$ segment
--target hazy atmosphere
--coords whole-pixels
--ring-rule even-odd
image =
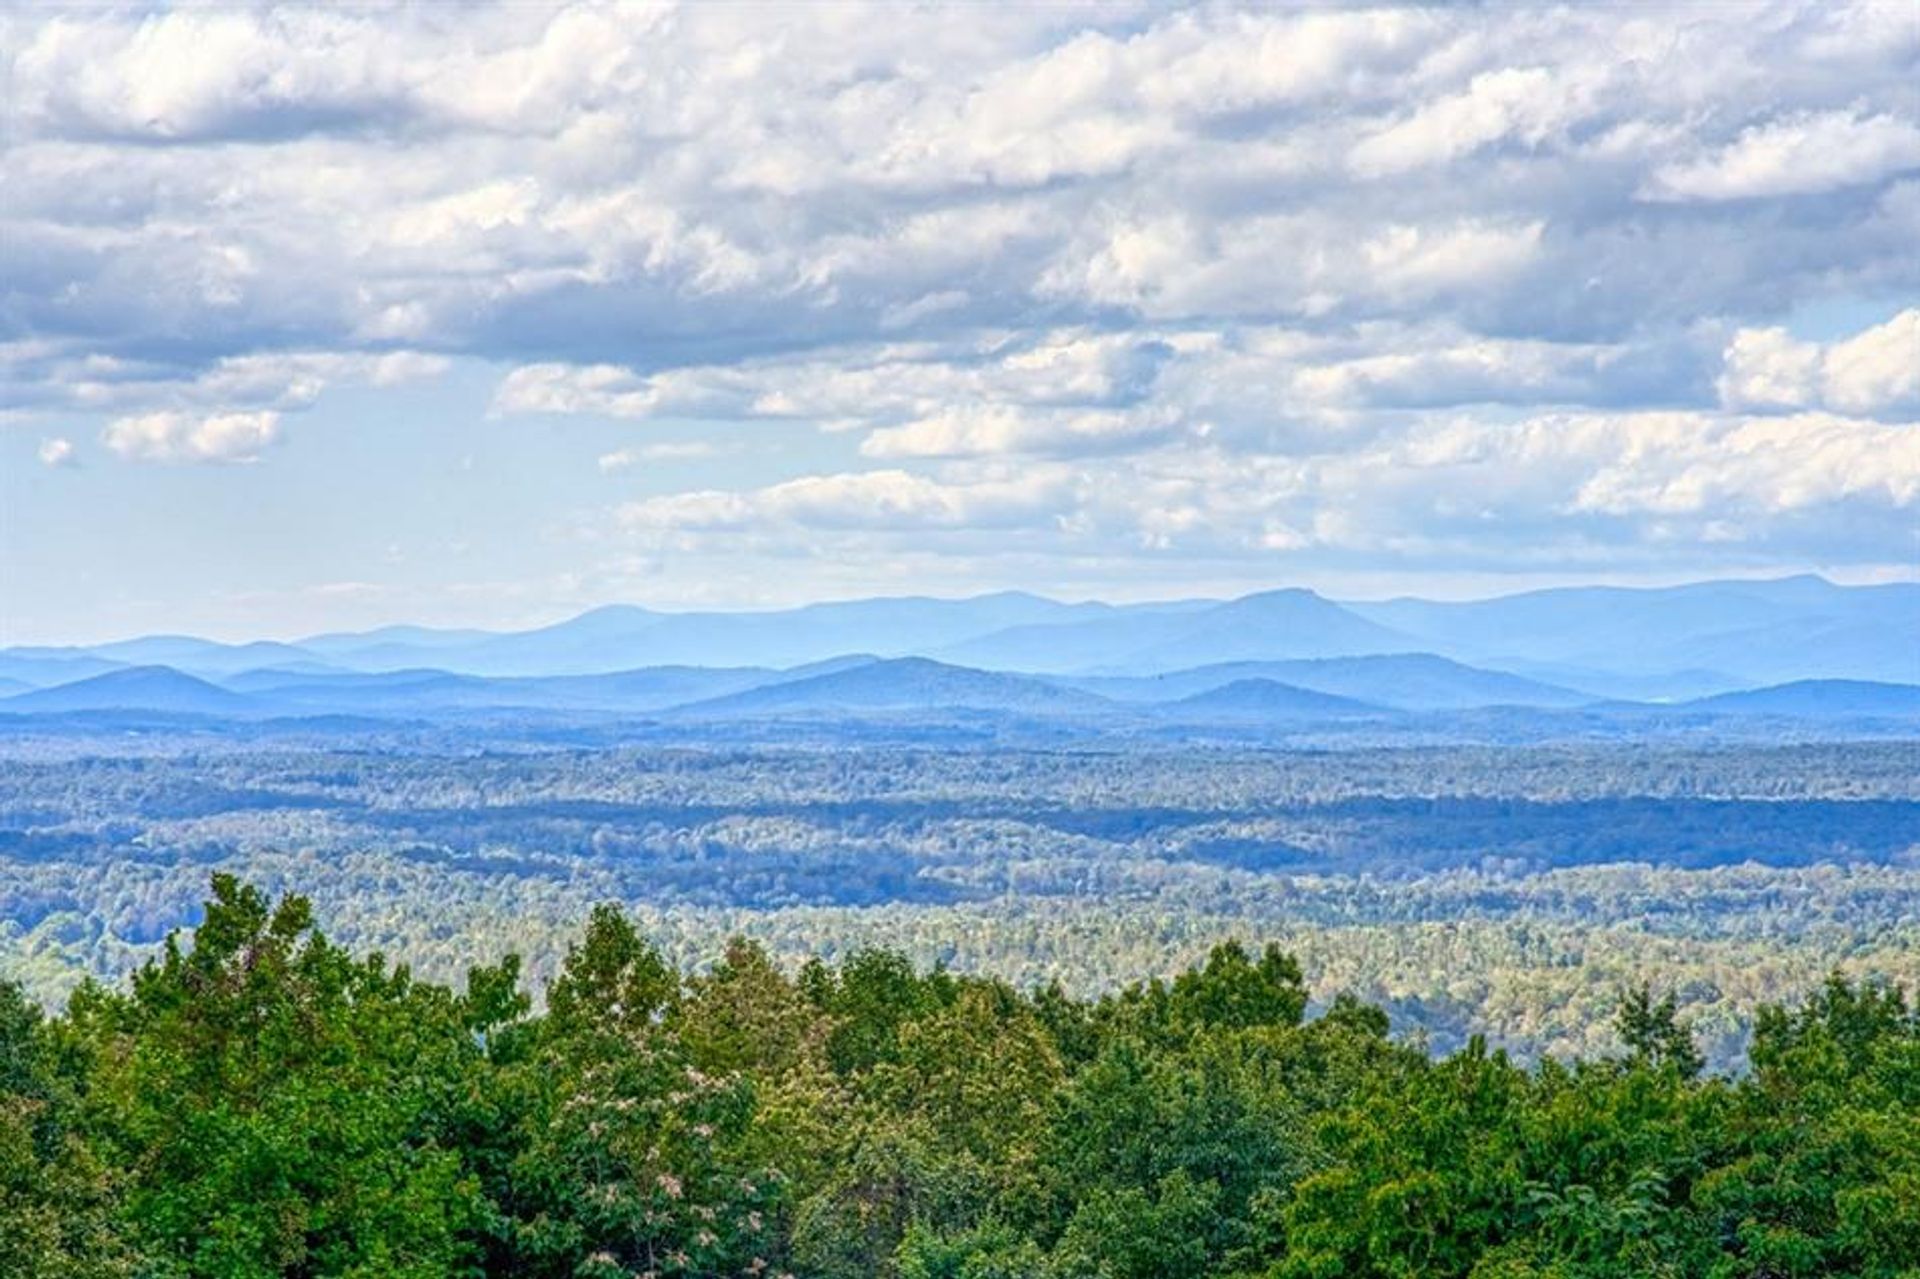
[[[1920,481],[1920,117],[1914,12],[1904,3],[1347,10],[1338,7],[481,5],[316,9],[15,7],[0,20],[8,96],[0,200],[0,643],[92,642],[162,629],[250,639],[393,621],[511,627],[610,601],[727,608],[911,591],[1140,599],[1306,585],[1347,596],[1488,594],[1544,584],[1821,572],[1844,582],[1914,577]]]
[[[733,3],[181,3],[0,5],[0,1279],[1920,1279],[1920,5],[1911,0],[1562,4]]]

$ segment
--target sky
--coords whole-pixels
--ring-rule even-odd
[[[1554,583],[1819,573],[1854,582],[1920,577],[1920,5],[1822,2],[1569,7],[690,4],[19,7],[0,17],[0,644],[84,642],[154,631],[279,638],[390,622],[523,627],[608,602],[733,609],[867,595],[1025,589],[1062,597],[1151,598],[1307,585],[1341,597],[1484,595]]]

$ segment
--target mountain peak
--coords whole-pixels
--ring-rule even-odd
[[[0,704],[0,710],[39,713],[103,710],[137,710],[224,715],[249,708],[249,698],[164,665],[147,665],[124,668],[8,698]]]
[[[1195,713],[1232,718],[1306,718],[1374,716],[1388,713],[1385,708],[1355,699],[1315,691],[1267,678],[1255,677],[1240,679],[1170,703],[1166,709],[1175,713]]]
[[[954,665],[924,657],[913,656],[869,662],[795,680],[788,680],[681,707],[680,713],[700,718],[725,718],[777,714],[825,715],[851,713],[960,710],[1011,713],[1087,713],[1111,709],[1111,703],[1092,694],[1058,687],[1039,679]]]

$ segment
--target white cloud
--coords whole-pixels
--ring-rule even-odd
[[[709,490],[641,500],[622,507],[619,520],[631,531],[671,536],[787,526],[828,531],[903,532],[1018,528],[1045,521],[1075,486],[1071,474],[1052,468],[1030,468],[1018,476],[997,476],[953,484],[895,469],[809,476],[745,492]]]
[[[1796,408],[1823,407],[1849,413],[1910,419],[1920,414],[1920,308],[1911,308],[1848,339],[1827,344],[1797,340],[1781,327],[1738,330],[1727,347],[1718,386],[1722,402],[1732,408]]]
[[[265,12],[190,10],[147,15],[141,21],[88,21],[81,15],[58,15],[38,28],[15,56],[17,102],[27,118],[61,131],[168,142],[278,134],[294,129],[352,122],[405,93],[398,49],[366,40],[362,24],[334,20],[318,9]]]
[[[1920,125],[1889,113],[1862,117],[1850,110],[1802,114],[1744,130],[1732,144],[1699,159],[1663,166],[1653,174],[1646,191],[1654,199],[1719,201],[1816,193],[1872,182],[1920,167]]]
[[[431,380],[442,375],[452,366],[447,357],[414,351],[393,351],[385,354],[369,357],[364,356],[352,367],[365,370],[365,377],[373,386],[385,388],[418,381]]]
[[[53,342],[0,353],[0,367],[8,367],[23,384],[39,385],[48,404],[102,412],[168,404],[208,410],[269,408],[288,413],[310,408],[330,385],[360,385],[384,388],[441,377],[452,365],[446,357],[408,350],[374,353],[303,351],[266,351],[221,357],[200,368],[86,352],[70,342]]]
[[[571,366],[559,362],[522,366],[509,372],[497,389],[493,402],[493,411],[505,413],[588,413],[611,416],[642,417],[650,414],[661,397],[647,394],[644,382],[627,370],[613,365]]]
[[[798,357],[683,369],[647,376],[613,366],[526,365],[507,374],[495,392],[496,413],[546,412],[641,418],[763,419],[866,432],[859,449],[867,457],[895,459],[1012,456],[1074,457],[1137,451],[1182,439],[1309,447],[1368,433],[1378,412],[1475,404],[1571,404],[1631,401],[1650,381],[1679,376],[1636,346],[1478,338],[1450,329],[1380,323],[1329,336],[1298,327],[1137,328],[1118,335],[1066,329],[1016,337],[1001,333],[972,334],[951,343],[848,347]]]
[[[1070,330],[1020,336],[999,332],[970,334],[950,344],[891,344],[851,346],[794,358],[757,359],[726,365],[701,365],[646,376],[614,365],[537,364],[512,369],[497,387],[492,406],[496,413],[566,413],[638,418],[664,417],[793,419],[836,425],[902,422],[972,405],[1089,406],[1128,403],[1144,394],[1173,350],[1154,333],[1107,335]]]
[[[1430,311],[1444,314],[1459,296],[1499,291],[1537,257],[1547,225],[1541,221],[1449,219],[1426,223],[1392,220],[1357,227],[1341,217],[1314,213],[1252,217],[1205,226],[1187,215],[1168,215],[1093,229],[1057,258],[1035,287],[1042,296],[1064,302],[1083,299],[1163,322],[1283,315],[1303,319],[1352,315],[1419,315]]]
[[[1620,345],[1453,338],[1435,334],[1422,341],[1382,345],[1366,355],[1299,365],[1292,377],[1292,388],[1304,402],[1327,405],[1433,407],[1475,403],[1589,403],[1607,398],[1608,377],[1630,361],[1633,351]]]
[[[748,552],[784,559],[875,557],[943,543],[975,556],[1039,552],[1070,561],[1137,554],[1251,562],[1282,551],[1308,564],[1364,562],[1413,568],[1509,562],[1567,566],[1694,555],[1703,547],[1766,549],[1787,528],[1799,541],[1852,555],[1872,554],[1920,511],[1920,432],[1831,414],[1759,417],[1686,412],[1611,414],[1554,413],[1501,423],[1450,416],[1429,418],[1355,448],[1295,454],[1232,452],[1189,440],[1125,457],[1058,462],[947,464],[929,476],[893,470],[815,476],[754,489],[711,490],[644,499],[621,508],[621,526],[638,544],[655,550]]]
[[[9,25],[16,127],[3,159],[15,260],[33,264],[23,324],[125,358],[161,331],[215,360],[304,344],[337,353],[395,340],[516,363],[629,364],[655,372],[764,353],[978,329],[1156,320],[1386,317],[1519,331],[1545,297],[1569,297],[1589,340],[1647,314],[1736,315],[1794,288],[1914,278],[1893,241],[1722,212],[1707,255],[1696,238],[1641,236],[1639,270],[1592,269],[1641,212],[1622,205],[1634,189],[1699,199],[1885,181],[1920,145],[1895,24],[1874,6],[1804,2],[1755,23],[1732,11],[1693,14],[1684,28],[1630,11],[1535,8],[1330,11],[972,6],[910,11],[854,5],[784,10],[577,3],[386,10],[37,11]],[[248,143],[243,167],[221,148]]]
[[[1033,411],[1009,406],[973,406],[943,411],[899,425],[874,431],[861,445],[861,453],[876,458],[999,456],[1025,454],[1080,456],[1133,449],[1165,439],[1182,431],[1179,420],[1165,411]]]
[[[284,410],[307,407],[330,383],[345,382],[384,388],[440,377],[451,365],[445,357],[410,351],[371,354],[294,351],[264,353],[223,358],[180,391],[200,401],[221,404],[271,405]]]
[[[1717,384],[1722,402],[1731,407],[1797,407],[1817,402],[1821,392],[1822,352],[1820,344],[1796,340],[1783,328],[1771,327],[1763,329],[1746,329],[1735,333],[1724,354],[1724,370]]]
[[[1901,410],[1910,416],[1920,409],[1920,308],[1904,310],[1887,322],[1827,348],[1824,360],[1825,403],[1838,410],[1871,414]]]
[[[1509,137],[1534,147],[1582,115],[1586,85],[1567,83],[1567,78],[1541,66],[1488,71],[1475,76],[1464,91],[1430,102],[1413,115],[1364,137],[1348,157],[1351,169],[1364,176],[1381,176],[1433,165],[1442,165]]]
[[[604,473],[623,471],[648,462],[674,462],[707,459],[720,456],[727,451],[714,443],[706,441],[670,441],[613,451],[599,456],[596,460],[598,469]]]
[[[108,424],[101,439],[109,449],[126,460],[169,463],[245,463],[254,461],[279,438],[279,413],[272,411],[203,415],[165,411],[117,418]]]
[[[64,437],[50,437],[39,441],[36,451],[37,460],[43,465],[50,467],[65,467],[78,465],[72,442]]]
[[[1764,517],[1859,499],[1907,511],[1920,502],[1920,432],[1820,414],[1791,417],[1701,421],[1691,415],[1649,415],[1605,427],[1590,426],[1569,433],[1598,465],[1581,487],[1572,509],[1617,514],[1684,515],[1722,520],[1748,514]],[[1582,441],[1582,434],[1595,429],[1610,431],[1604,441]]]
[[[333,389],[435,378],[458,362],[502,370],[492,412],[724,424],[751,418],[852,434],[768,463],[829,473],[646,499],[623,517],[638,538],[761,526],[849,541],[907,528],[944,545],[1019,530],[1079,556],[1139,547],[1172,554],[1505,555],[1581,544],[1595,555],[1712,524],[1690,492],[1722,503],[1721,545],[1868,545],[1904,489],[1856,445],[1898,462],[1906,437],[1875,432],[1914,413],[1913,312],[1842,342],[1808,343],[1777,327],[1803,305],[1920,297],[1920,138],[1911,80],[1920,45],[1905,5],[1804,0],[1666,14],[1619,6],[897,6],[859,3],[786,7],[542,2],[448,7],[31,9],[1,18],[13,123],[0,150],[0,286],[9,298],[0,412],[40,421],[90,415],[118,454],[172,460],[253,458]],[[605,451],[603,471],[689,459],[676,442]],[[1776,456],[1811,467],[1818,500],[1790,502]],[[1843,486],[1826,458],[1888,480]],[[1692,440],[1732,450],[1722,479]],[[1454,439],[1486,461],[1436,462]]]
[[[1518,273],[1537,252],[1545,230],[1544,222],[1496,224],[1470,221],[1437,228],[1396,223],[1361,245],[1361,259],[1382,292],[1394,297],[1418,299],[1437,295],[1453,289],[1472,288]]]

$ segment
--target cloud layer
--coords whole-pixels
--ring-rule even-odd
[[[493,412],[626,422],[632,440],[587,467],[604,535],[643,553],[751,546],[781,557],[1018,556],[1043,587],[1046,559],[1203,556],[1275,578],[1302,564],[1445,565],[1910,563],[1920,479],[1920,26],[1907,2],[1739,7],[784,6],[610,4],[20,12],[0,19],[10,83],[0,349],[13,416],[91,418],[107,451],[132,462],[253,462],[331,387],[430,383],[458,363],[497,365]],[[844,439],[783,479],[604,501],[611,478],[731,454],[727,432],[756,419]],[[1827,305],[1861,316],[1847,333],[1796,338],[1792,317]],[[707,433],[710,443],[650,439],[660,423]]]
[[[115,418],[104,430],[101,441],[114,453],[131,460],[162,462],[207,462],[234,463],[253,462],[279,437],[279,414],[272,411],[202,415],[161,411]]]

